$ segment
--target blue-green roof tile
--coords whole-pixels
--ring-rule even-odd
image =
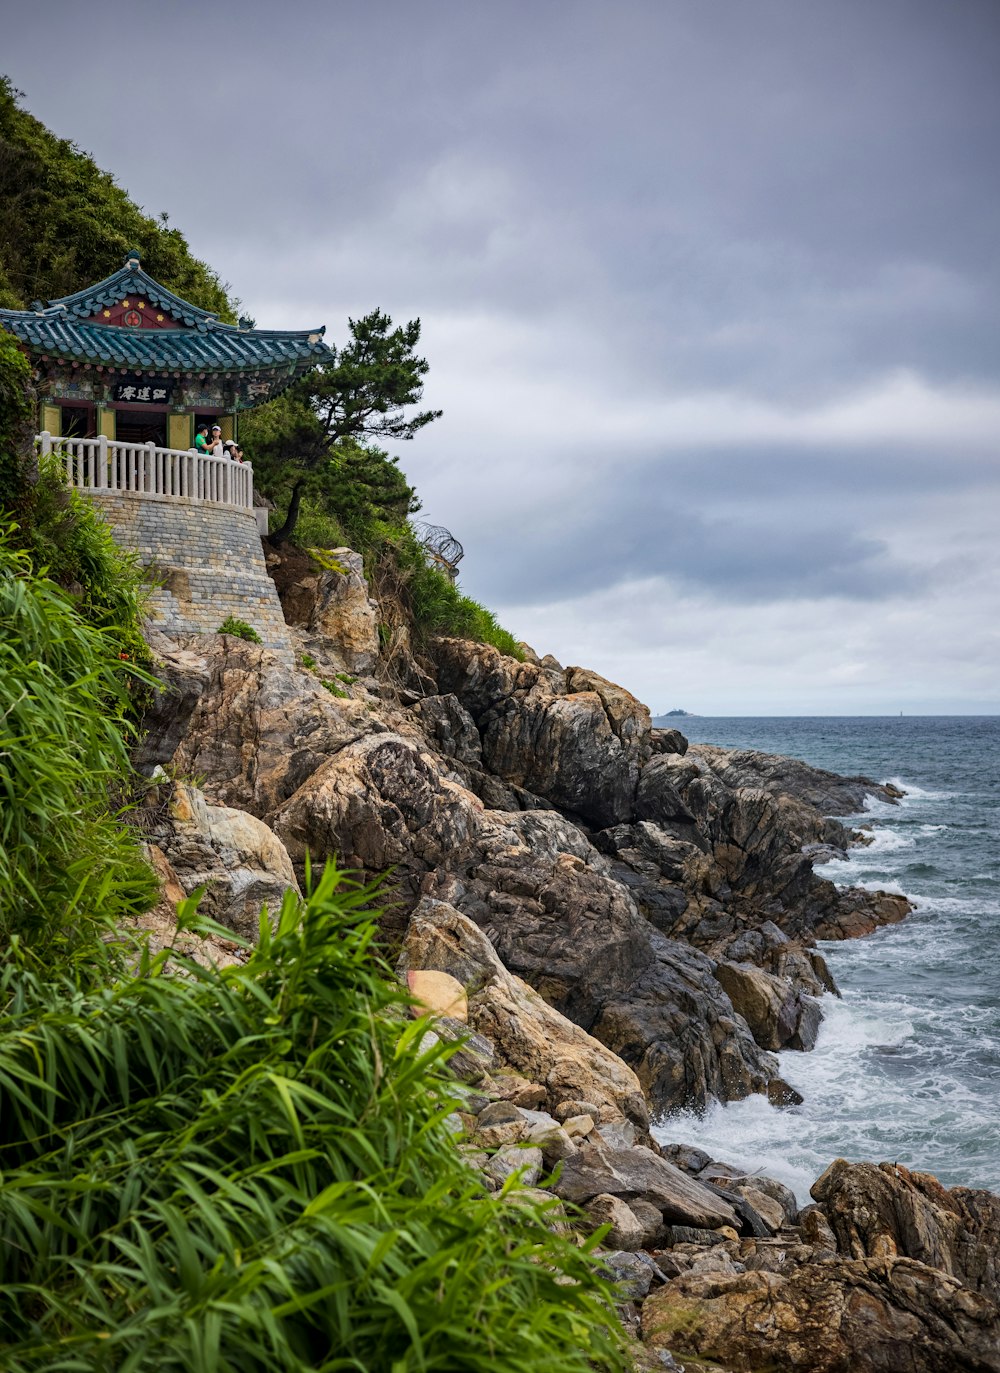
[[[146,371],[233,372],[293,368],[298,371],[334,356],[323,340],[324,327],[303,331],[241,329],[221,322],[214,315],[180,299],[143,272],[134,253],[122,269],[105,280],[80,292],[52,301],[42,310],[20,311],[0,309],[0,324],[36,352],[53,358]],[[129,294],[140,295],[189,327],[174,329],[148,329],[97,323],[90,317]]]

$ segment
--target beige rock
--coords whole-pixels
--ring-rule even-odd
[[[652,1348],[668,1349],[682,1363],[686,1355],[712,1358],[731,1368],[755,1371],[773,1367],[810,1373],[903,1373],[940,1373],[953,1369],[1000,1370],[1000,1317],[994,1304],[961,1288],[939,1271],[908,1259],[831,1260],[804,1264],[788,1275],[757,1269],[740,1274],[687,1272],[650,1294],[642,1309],[643,1339]]]
[[[372,671],[379,654],[378,627],[380,616],[377,603],[371,598],[361,555],[348,548],[324,550],[324,560],[339,564],[340,571],[329,567],[308,572],[282,590],[282,603],[286,618],[327,641],[328,649],[335,651],[347,672],[363,674]]]
[[[608,1194],[601,1194],[589,1200],[584,1209],[595,1229],[607,1223],[612,1227],[602,1242],[608,1248],[634,1252],[642,1247],[645,1235],[645,1228],[642,1222],[621,1198]]]
[[[278,654],[230,636],[190,636],[176,641],[160,634],[156,639],[157,671],[167,685],[143,722],[146,733],[137,755],[140,767],[169,763],[181,775],[204,777],[206,794],[211,800],[239,807],[263,817],[283,802],[331,755],[358,737],[385,729],[361,701],[335,698],[312,673],[287,665]]]
[[[407,975],[407,985],[410,992],[424,1009],[465,1023],[468,1019],[468,1002],[465,990],[461,983],[449,973],[432,970],[412,970]]]
[[[198,788],[181,782],[164,782],[156,790],[160,805],[147,805],[147,834],[169,865],[168,894],[175,901],[205,887],[199,910],[248,940],[256,939],[261,911],[265,905],[274,917],[288,889],[298,894],[299,889],[286,848],[263,821],[244,811],[211,803]]]
[[[407,970],[429,966],[450,970],[469,989],[469,1023],[476,1031],[492,1040],[501,1059],[525,1078],[545,1086],[550,1105],[580,1096],[599,1110],[605,1106],[647,1128],[648,1118],[639,1082],[633,1072],[610,1051],[543,1001],[539,994],[505,969],[488,939],[472,921],[447,904],[426,899],[412,913],[400,965]]]
[[[568,1136],[574,1140],[583,1140],[595,1130],[595,1122],[590,1115],[580,1115],[566,1119],[563,1123],[563,1128]]]

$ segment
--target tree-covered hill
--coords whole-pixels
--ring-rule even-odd
[[[7,77],[0,77],[0,306],[26,309],[34,299],[46,300],[67,294],[118,270],[129,248],[139,248],[147,272],[184,298],[235,323],[234,305],[215,271],[192,255],[183,233],[144,213],[115,181],[71,141],[57,137],[19,104],[20,94]]]

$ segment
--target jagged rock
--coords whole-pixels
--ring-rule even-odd
[[[521,1174],[520,1180],[523,1186],[533,1187],[541,1175],[543,1164],[542,1152],[538,1147],[504,1144],[485,1164],[483,1171],[496,1182],[501,1185],[517,1172]]]
[[[531,987],[507,971],[489,940],[472,920],[444,903],[424,899],[411,916],[400,967],[410,968],[431,966],[450,972],[468,989],[470,1024],[493,1043],[506,1064],[543,1087],[558,1119],[558,1106],[571,1092],[585,1095],[594,1113],[633,1119],[644,1132],[649,1122],[636,1074],[598,1042],[546,1003]]]
[[[837,1260],[804,1264],[788,1275],[758,1270],[730,1275],[689,1271],[649,1295],[642,1309],[642,1334],[647,1347],[669,1349],[682,1363],[686,1353],[716,1359],[728,1367],[760,1371],[777,1366],[807,1373],[946,1373],[950,1370],[1000,1370],[1000,1318],[994,1305],[936,1270],[908,1259]]]
[[[481,734],[483,759],[490,770],[500,777],[603,826],[630,818],[641,764],[649,757],[649,711],[622,688],[580,668],[567,671],[565,693],[554,691],[550,670],[504,657],[492,647],[454,639],[439,639],[432,645],[440,688],[456,695],[475,720]]]
[[[682,755],[686,753],[689,746],[687,738],[678,729],[653,726],[651,733],[651,745],[654,753],[668,753]]]
[[[289,564],[290,575],[276,578],[285,619],[291,624],[301,626],[324,641],[328,654],[333,651],[346,672],[362,674],[372,671],[379,654],[378,628],[380,617],[378,605],[372,598],[364,572],[362,556],[347,547],[323,552],[324,562],[339,564],[340,571],[330,566],[321,568],[312,560],[296,559],[292,568],[289,551],[282,554],[282,560]]]
[[[682,822],[698,841],[683,844],[652,820],[624,827],[644,849],[612,863],[596,850],[579,827],[551,810],[489,810],[462,779],[486,792],[490,752],[520,740],[551,799],[578,808],[559,778],[598,783],[600,822],[629,812],[649,747],[648,715],[626,692],[581,669],[516,662],[487,647],[445,639],[436,648],[442,682],[427,713],[331,697],[310,674],[293,670],[255,645],[221,637],[198,642],[200,669],[192,669],[190,646],[178,645],[187,696],[197,698],[171,756],[175,767],[211,775],[212,798],[247,810],[270,823],[297,864],[332,857],[373,877],[392,867],[395,902],[382,919],[387,939],[400,939],[409,912],[423,894],[448,902],[484,930],[502,961],[554,1007],[634,1067],[657,1111],[768,1090],[777,1070],[713,975],[713,962],[689,943],[731,941],[770,921],[762,915],[788,896],[788,881],[765,882],[766,863],[777,853],[790,863],[791,832],[771,824],[782,807],[765,792],[737,796],[699,759],[660,754],[649,764],[651,778],[662,770],[698,823]],[[807,956],[768,947],[767,956],[785,959],[796,981],[816,980]],[[501,781],[503,805],[538,804],[519,777]],[[816,881],[805,857],[794,854],[804,891]],[[656,900],[658,929],[642,916],[636,900]],[[735,881],[741,886],[738,910],[720,901]],[[476,755],[474,730],[481,732],[483,769],[472,767]],[[154,752],[167,749],[169,732],[160,731]],[[591,1094],[568,1083],[563,1096]],[[686,886],[666,876],[672,863]],[[678,939],[663,934],[672,918]]]
[[[406,975],[407,986],[410,993],[420,1003],[412,1010],[417,1014],[428,1011],[463,1022],[468,1020],[467,998],[463,985],[448,973],[429,970],[413,970]]]
[[[450,694],[423,697],[412,707],[420,719],[428,738],[444,756],[454,758],[474,768],[482,768],[482,756],[479,732],[470,714],[461,704],[457,697]]]
[[[163,781],[147,798],[143,814],[146,837],[159,850],[170,870],[163,873],[177,901],[205,887],[199,910],[248,941],[256,940],[263,906],[275,916],[287,890],[300,891],[285,846],[266,824],[244,811],[225,806],[211,805],[199,789],[186,783]]]
[[[586,1144],[566,1162],[553,1190],[566,1201],[583,1202],[601,1194],[638,1197],[656,1206],[667,1221],[704,1228],[735,1224],[736,1218],[733,1208],[710,1190],[649,1150],[639,1146],[629,1150],[612,1150],[598,1144]]]
[[[692,754],[709,763],[713,771],[731,788],[762,788],[777,796],[788,797],[804,802],[812,811],[824,816],[840,816],[860,812],[868,796],[893,803],[903,794],[896,788],[882,784],[863,776],[847,777],[818,768],[797,759],[750,750],[729,749],[707,744],[692,745]]]
[[[816,1002],[803,997],[784,980],[767,973],[748,963],[736,963],[720,960],[715,964],[714,974],[729,996],[734,1008],[747,1022],[757,1043],[767,1049],[778,1050],[784,1048],[811,1050],[815,1045],[821,1013]]]
[[[312,674],[291,667],[269,649],[228,636],[192,635],[175,641],[159,635],[156,641],[156,671],[166,684],[142,722],[145,735],[137,751],[137,764],[143,771],[168,762],[180,774],[204,778],[203,791],[214,801],[238,807],[262,818],[288,797],[328,759],[347,744],[363,736],[386,730],[360,700],[334,698]]]
[[[895,1164],[850,1163],[838,1158],[812,1186],[811,1195],[822,1205],[841,1252],[854,1258],[904,1256],[918,1260],[960,1281],[966,1289],[982,1294],[1000,1305],[1000,1197],[987,1191],[964,1188],[945,1189],[932,1175],[912,1171]]]
[[[595,1229],[606,1224],[611,1226],[603,1242],[613,1249],[632,1252],[642,1247],[647,1229],[626,1203],[618,1197],[607,1194],[599,1194],[588,1201],[583,1209]]]

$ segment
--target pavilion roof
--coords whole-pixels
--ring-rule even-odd
[[[142,270],[137,253],[131,253],[124,267],[95,285],[27,311],[0,309],[0,324],[28,345],[33,353],[83,363],[147,371],[186,372],[300,371],[332,357],[331,349],[323,342],[324,327],[302,331],[259,330],[222,323],[217,316],[177,297]],[[187,327],[150,329],[100,323],[92,316],[130,295],[139,296]]]

